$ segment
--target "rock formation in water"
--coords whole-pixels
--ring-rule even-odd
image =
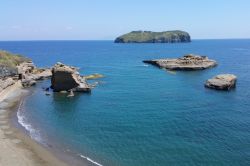
[[[177,30],[175,31],[156,32],[146,31],[133,31],[129,33],[123,35],[115,39],[115,43],[182,43],[191,42],[191,38],[189,34],[186,32]]]
[[[91,80],[101,78],[105,77],[104,76],[104,75],[96,73],[95,74],[87,75],[88,76],[83,76],[83,78],[85,78],[87,80]]]
[[[90,86],[89,86],[84,78],[80,76],[77,70],[77,68],[70,66],[68,66],[58,62],[52,69],[52,73],[51,86],[52,89],[57,92],[64,91],[86,92],[90,92],[91,90]]]
[[[235,88],[236,84],[237,78],[235,75],[231,74],[220,74],[222,75],[218,75],[212,78],[213,79],[208,79],[205,84],[205,87],[218,90],[229,90],[233,88]]]
[[[51,77],[51,84],[52,82],[51,88],[56,92],[70,92],[69,96],[73,96],[74,92],[90,92],[92,87],[95,86],[87,84],[86,79],[91,79],[100,78],[104,76],[100,74],[95,74],[87,76],[80,76],[78,72],[77,73],[77,68],[65,65],[61,63],[57,63],[53,68],[37,68],[31,60],[22,56],[9,53],[5,51],[0,51],[0,92],[10,86],[18,82],[20,82],[23,87],[29,87],[35,85],[37,81],[46,79]],[[49,88],[44,88],[46,92],[46,95],[50,95]]]
[[[148,60],[144,60],[143,62],[157,66],[161,68],[164,68],[170,70],[201,70],[216,66],[217,65],[216,61],[208,59],[209,58],[205,56],[201,56],[190,54],[189,54],[179,58],[172,58],[174,59],[168,58],[164,59]]]

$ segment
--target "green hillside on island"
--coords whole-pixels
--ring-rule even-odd
[[[133,31],[129,33],[123,35],[115,39],[115,43],[178,43],[187,42],[191,42],[191,38],[189,34],[187,32],[178,30],[176,30],[174,31],[155,32],[147,31]]]
[[[0,51],[0,77],[2,77],[14,74],[18,71],[17,70],[16,66],[23,62],[29,61],[31,60],[27,58],[18,54],[13,54],[9,52],[1,50]]]

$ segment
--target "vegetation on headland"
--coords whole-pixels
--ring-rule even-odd
[[[21,55],[17,54],[13,54],[9,52],[1,50],[0,51],[0,66],[16,67],[18,65],[23,62],[29,61],[31,60]]]
[[[115,39],[115,43],[172,43],[187,42],[191,42],[191,38],[189,34],[186,32],[178,30],[174,30],[176,31],[155,32],[147,31],[133,31],[129,33],[123,35]]]
[[[15,67],[24,62],[30,61],[31,60],[21,55],[17,54],[13,54],[9,52],[1,50],[0,51],[0,77],[3,77],[16,74],[17,72],[17,68]]]

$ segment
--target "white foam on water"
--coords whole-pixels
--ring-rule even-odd
[[[23,106],[24,102],[23,99],[20,103],[20,104],[18,108],[17,115],[18,123],[23,127],[24,127],[25,130],[28,131],[28,132],[32,139],[33,139],[39,142],[40,143],[47,145],[45,144],[47,143],[44,143],[38,130],[37,131],[34,127],[33,128],[31,124],[27,122],[27,120],[24,115],[24,111],[25,111],[22,106]],[[92,159],[81,154],[79,154],[80,157],[87,160],[88,161],[98,166],[103,166],[103,165],[93,160]],[[66,151],[70,151],[68,148]]]
[[[134,67],[149,67],[149,65],[147,64],[143,64],[141,65],[137,65]]]
[[[94,164],[98,166],[104,166],[99,163],[81,154],[79,154],[80,157],[85,159]]]
[[[17,116],[18,122],[21,126],[25,128],[25,130],[29,132],[29,134],[31,137],[33,139],[41,143],[43,143],[40,135],[39,131],[33,128],[31,124],[28,123],[24,115],[23,116],[23,111],[24,111],[22,106],[23,104],[23,99],[20,103],[17,113]]]

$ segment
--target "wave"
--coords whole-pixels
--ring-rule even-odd
[[[24,100],[21,100],[21,101],[18,108],[17,113],[17,119],[19,124],[29,133],[30,137],[40,143],[44,144],[41,138],[39,131],[32,127],[32,125],[27,122],[27,120],[23,114],[23,110],[24,112],[23,108]]]
[[[149,65],[145,64],[141,65],[137,65],[134,67],[149,67]]]
[[[81,154],[79,154],[80,157],[87,160],[92,163],[98,166],[104,166],[99,163]]]
[[[37,131],[34,127],[33,128],[31,124],[27,122],[27,120],[23,114],[24,114],[24,110],[23,106],[25,101],[23,100],[21,100],[17,111],[17,118],[18,122],[29,134],[31,138],[40,143],[46,146],[47,144],[44,142],[43,141],[41,135],[38,130]],[[104,166],[99,163],[93,160],[92,159],[81,154],[79,154],[80,157],[87,160],[88,161],[98,166]]]

